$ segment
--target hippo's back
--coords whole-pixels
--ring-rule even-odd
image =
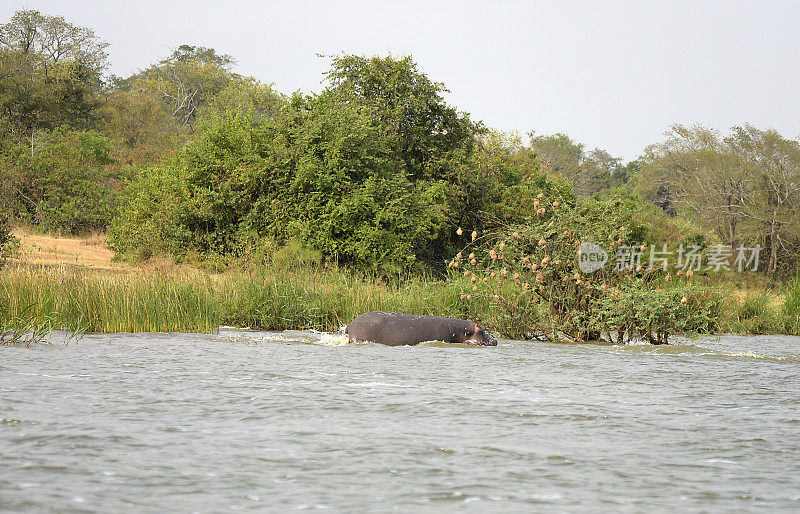
[[[392,346],[405,345],[413,345],[426,341],[451,341],[455,333],[454,322],[459,322],[460,320],[427,315],[418,316],[394,312],[374,311],[357,316],[347,327],[346,331],[351,341],[368,341]]]

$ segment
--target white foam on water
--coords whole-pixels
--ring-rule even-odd
[[[377,382],[357,383],[354,382],[345,384],[345,386],[352,387],[378,388],[413,388],[416,386],[404,384],[398,384],[382,382]]]
[[[344,346],[350,344],[347,334],[338,332],[336,333],[325,333],[316,343],[321,345],[328,346]]]
[[[262,335],[260,341],[266,342],[287,343],[299,342],[300,343],[312,343],[315,341],[306,335],[294,333],[266,333]]]
[[[626,346],[653,346],[651,343],[645,340],[637,339],[633,339],[625,342]]]
[[[564,495],[557,493],[546,493],[542,494],[532,494],[532,498],[539,500],[559,500],[564,499]]]
[[[782,361],[787,361],[791,362],[800,361],[800,357],[796,354],[780,355],[770,355],[751,352],[736,352],[714,351],[698,354],[704,356],[714,356],[725,357],[742,358],[759,360]]]

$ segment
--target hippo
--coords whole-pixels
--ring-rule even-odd
[[[429,315],[410,315],[402,313],[373,311],[358,316],[345,328],[350,342],[373,342],[391,346],[414,345],[427,341],[441,341],[449,343],[462,343],[483,346],[497,346],[497,341],[474,322],[453,318],[448,318]]]

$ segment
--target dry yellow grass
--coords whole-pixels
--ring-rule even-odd
[[[17,227],[11,231],[20,241],[20,253],[14,260],[24,265],[53,266],[73,266],[92,269],[117,271],[127,269],[127,266],[111,261],[115,254],[106,247],[104,234],[93,234],[81,237],[60,236],[37,233],[25,227]]]
[[[769,299],[768,306],[773,309],[778,310],[782,307],[786,299],[786,294],[779,292],[767,292],[766,290],[755,287],[748,287],[750,288],[737,289],[733,289],[729,292],[730,298],[736,304],[740,305],[749,299],[755,297],[762,295],[766,295]]]

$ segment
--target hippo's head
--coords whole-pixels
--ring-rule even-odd
[[[497,340],[490,335],[481,327],[474,323],[470,323],[465,339],[462,343],[479,346],[497,346]]]

